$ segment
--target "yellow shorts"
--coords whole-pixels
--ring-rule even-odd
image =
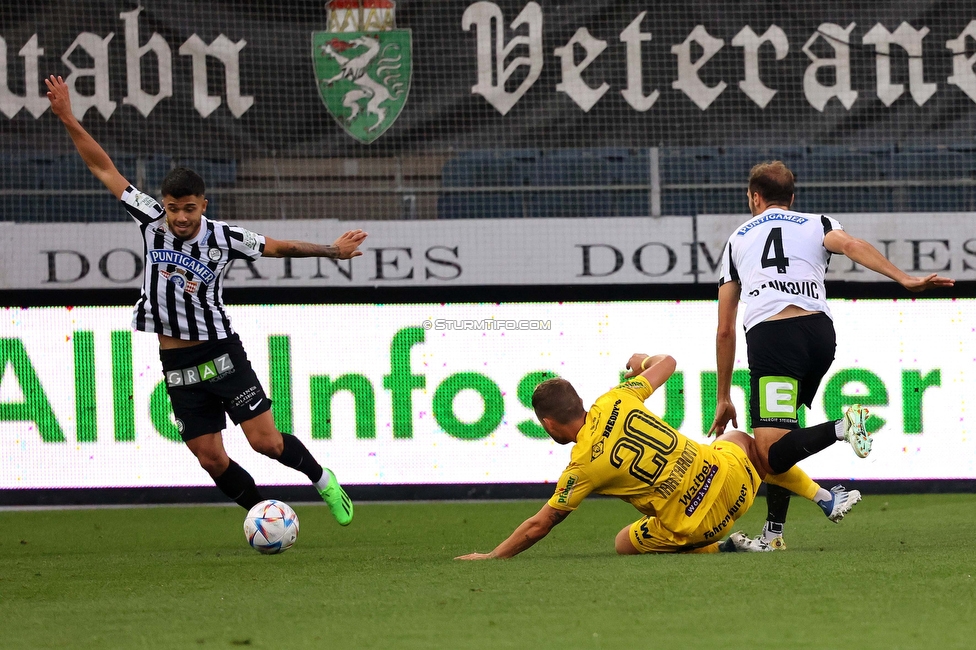
[[[729,526],[752,506],[761,481],[757,471],[744,450],[736,444],[726,442],[713,444],[712,449],[718,452],[728,466],[728,473],[717,498],[708,511],[699,527],[690,535],[678,535],[664,527],[656,517],[646,516],[631,525],[629,538],[640,553],[665,553],[686,552],[709,545],[720,540],[728,530]]]

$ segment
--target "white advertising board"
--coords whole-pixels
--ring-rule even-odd
[[[236,262],[228,268],[225,287],[425,287],[526,285],[677,284],[717,282],[721,254],[729,235],[748,215],[702,215],[698,217],[538,219],[494,219],[346,222],[328,220],[244,221],[239,225],[274,238],[329,243],[347,229],[364,228],[369,232],[361,257],[345,261],[318,259],[261,259],[250,265]],[[133,221],[107,224],[34,224],[0,223],[0,289],[99,289],[141,286],[145,261],[139,230]],[[835,215],[849,232],[872,243],[902,269],[912,274],[942,273],[960,280],[976,280],[976,213],[913,214],[912,213]],[[886,279],[839,257],[831,264],[827,279],[860,282],[882,281]]]
[[[404,305],[238,306],[230,311],[257,373],[274,402],[278,426],[299,436],[317,458],[350,484],[428,484],[538,482],[555,481],[570,454],[543,435],[527,403],[540,371],[552,371],[574,382],[586,405],[614,385],[631,352],[669,353],[678,360],[678,374],[647,402],[650,409],[699,441],[713,416],[715,302],[666,302]],[[212,483],[178,438],[164,389],[154,336],[127,330],[129,307],[5,309],[0,327],[0,488],[206,486]],[[862,461],[841,443],[802,463],[814,477],[869,479],[976,479],[976,432],[967,409],[976,383],[976,300],[832,301],[838,336],[837,357],[805,419],[811,424],[837,416],[846,403],[868,404],[877,429],[873,454]],[[250,450],[239,428],[225,431],[226,449],[263,484],[301,484],[302,476]],[[745,426],[744,391],[735,388],[741,426]],[[736,368],[746,368],[744,340],[738,341]]]

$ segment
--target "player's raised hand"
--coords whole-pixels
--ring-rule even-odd
[[[338,251],[338,259],[348,259],[362,255],[362,252],[358,250],[359,245],[364,241],[368,234],[362,230],[356,230],[348,231],[335,240],[333,245]]]
[[[706,434],[706,437],[723,434],[730,420],[734,428],[738,428],[736,410],[731,401],[725,400],[720,400],[716,406],[715,418],[711,427]]]
[[[51,104],[52,112],[61,119],[63,120],[72,115],[71,108],[69,88],[63,80],[61,76],[50,75],[49,78],[44,79],[46,85],[48,89],[47,96]]]
[[[901,283],[903,287],[912,292],[919,292],[934,288],[943,287],[950,287],[954,286],[954,280],[950,278],[944,277],[933,273],[924,277],[917,277],[911,276],[906,280]]]
[[[645,369],[641,366],[648,357],[650,356],[642,353],[634,353],[627,362],[625,367],[627,371],[624,376],[625,379],[633,378],[640,374]]]

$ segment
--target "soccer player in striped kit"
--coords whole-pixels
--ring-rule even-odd
[[[179,433],[186,444],[223,493],[247,510],[263,499],[251,475],[225,453],[221,432],[226,427],[225,412],[240,426],[253,449],[307,475],[341,526],[351,523],[354,506],[330,470],[321,466],[297,437],[279,433],[273,419],[270,403],[226,314],[221,295],[223,273],[232,259],[254,260],[260,257],[326,257],[346,260],[363,254],[357,248],[368,235],[360,230],[346,232],[331,245],[277,240],[203,216],[207,205],[203,178],[185,167],[172,170],[161,183],[163,205],[131,185],[118,171],[111,159],[71,113],[69,89],[59,76],[45,79],[53,113],[62,120],[80,155],[91,171],[121,202],[131,217],[140,225],[146,252],[145,277],[140,298],[134,310],[133,329],[157,334],[164,374]]]
[[[912,292],[954,285],[954,280],[933,274],[916,278],[901,271],[868,242],[847,234],[836,220],[827,216],[792,211],[796,178],[782,161],[758,164],[751,170],[748,187],[748,203],[753,216],[732,233],[724,250],[720,280],[716,348],[718,384],[716,414],[709,433],[721,434],[730,421],[737,427],[736,414],[730,395],[736,336],[734,331],[739,300],[745,303],[744,323],[750,373],[750,413],[762,469],[766,472],[768,517],[762,535],[754,541],[761,551],[784,549],[783,532],[791,491],[816,502],[831,521],[838,522],[861,497],[857,490],[847,491],[838,485],[829,491],[816,484],[795,464],[842,439],[850,443],[858,457],[866,457],[871,449],[871,439],[864,427],[868,409],[853,404],[842,419],[799,429],[797,413],[801,405],[809,406],[834,358],[836,338],[831,314],[826,301],[825,275],[831,254],[840,254],[869,269],[890,278]]]

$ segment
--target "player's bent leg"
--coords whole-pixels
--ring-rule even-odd
[[[618,554],[623,555],[636,555],[640,554],[640,550],[637,549],[631,541],[631,530],[632,526],[628,525],[621,529],[616,536],[615,541],[615,549]]]
[[[275,426],[270,409],[240,423],[243,430],[252,448],[276,460],[286,466],[304,473],[314,485],[320,496],[328,505],[332,514],[340,525],[348,525],[353,520],[354,508],[351,500],[336,479],[331,470],[323,468],[315,459],[297,436],[280,433]]]
[[[769,465],[769,449],[791,430],[789,429],[764,426],[759,426],[754,428],[753,433],[755,441],[757,454],[759,458],[759,465],[756,467],[767,474],[775,473]]]
[[[221,433],[217,432],[198,436],[185,441],[187,446],[197,459],[202,468],[213,478],[221,475],[227,470],[230,460],[223,446]]]
[[[797,494],[817,504],[832,523],[837,523],[844,518],[861,498],[860,492],[856,490],[848,491],[841,486],[836,486],[829,491],[825,489],[815,482],[799,467],[793,466],[788,471],[778,474],[771,474],[766,476],[767,488],[771,485],[778,486]],[[765,540],[776,550],[786,547],[780,535],[778,542],[775,537]]]
[[[724,542],[717,543],[728,531],[733,530],[732,525],[751,508],[762,481],[759,469],[754,466],[755,446],[750,436],[738,431],[731,431],[717,438],[712,447],[728,470],[722,484],[714,485],[711,489],[718,489],[718,493],[706,512],[695,532],[688,534],[688,541],[701,552],[738,552],[757,549],[750,549],[744,534],[737,532]]]
[[[282,454],[284,447],[283,436],[276,428],[271,411],[268,410],[254,417],[239,423],[251,447],[257,452],[274,459],[278,459]]]
[[[709,541],[700,537],[692,539],[674,533],[663,526],[657,517],[646,516],[619,531],[615,541],[615,547],[618,553],[624,555],[692,552],[699,548],[712,545]],[[699,551],[703,552],[717,552],[715,551]]]
[[[823,422],[810,427],[793,429],[783,436],[768,449],[767,460],[773,473],[781,473],[805,459],[831,446],[839,440],[844,439],[843,426],[840,420]]]
[[[743,450],[757,471],[760,479],[765,479],[766,473],[761,462],[762,458],[755,439],[742,431],[735,430],[731,430],[717,437],[713,444],[718,443],[726,442],[734,444]]]
[[[784,549],[785,545],[782,538],[789,509],[791,492],[787,489],[772,485],[767,482],[767,492],[766,496],[767,514],[763,529],[762,537],[769,544],[778,544],[777,548]],[[754,429],[762,470],[768,475],[775,473],[770,466],[770,448],[776,444],[788,433],[789,429],[767,426],[758,426]],[[754,411],[753,418],[759,417],[759,413]]]
[[[797,466],[794,466],[785,472],[776,474],[768,474],[765,478],[766,483],[784,488],[791,492],[810,500],[816,502],[816,498],[821,487],[815,482],[801,469]]]
[[[741,532],[736,532],[725,541],[720,549],[724,552],[761,552],[773,550],[784,550],[786,546],[782,534],[786,511],[782,506],[789,507],[789,492],[770,495],[770,476],[760,469],[763,458],[754,439],[741,431],[730,431],[717,439],[716,443],[724,440],[736,444],[745,450],[749,459],[756,467],[761,479],[767,481],[767,504],[769,508],[769,515],[762,534],[753,540]],[[811,484],[816,485],[807,477]],[[801,474],[802,470],[795,468]],[[776,531],[771,530],[775,527]]]
[[[247,510],[263,500],[251,475],[239,465],[227,456],[222,443],[221,433],[215,433],[194,437],[185,441],[187,445],[197,458],[203,468],[210,474],[216,485],[224,494]]]

